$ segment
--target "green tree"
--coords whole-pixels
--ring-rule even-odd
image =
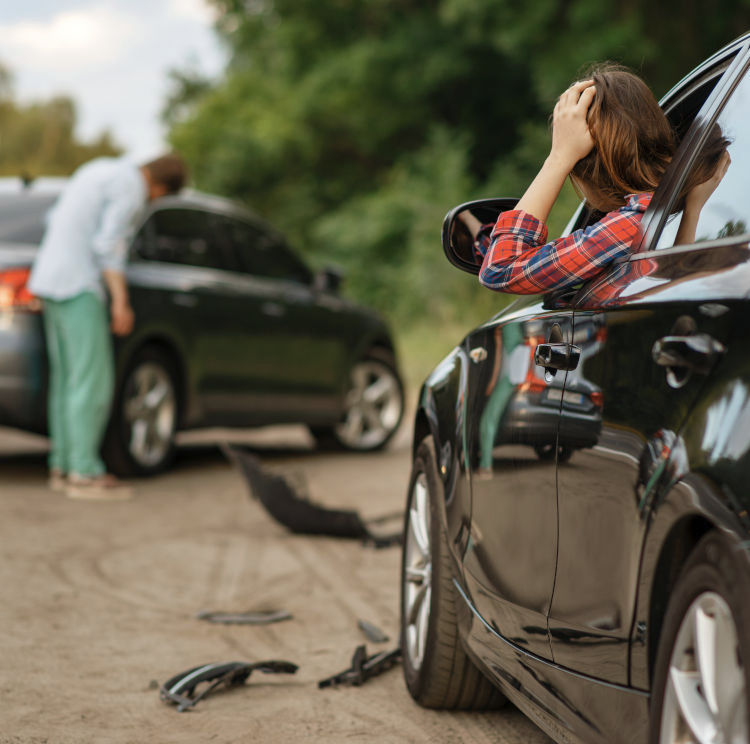
[[[81,142],[75,134],[76,114],[74,102],[69,97],[57,96],[46,101],[24,104],[15,101],[11,74],[8,69],[0,65],[0,175],[9,176],[68,175],[80,164],[96,156],[120,154],[121,150],[114,142],[108,132],[104,132],[92,142]]]

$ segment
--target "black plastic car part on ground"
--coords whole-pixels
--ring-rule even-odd
[[[220,687],[230,687],[244,684],[252,673],[257,670],[265,674],[295,674],[299,667],[291,662],[271,660],[253,663],[241,662],[211,663],[193,668],[172,677],[160,687],[160,697],[164,702],[176,705],[178,712],[184,712],[191,709],[201,700]]]
[[[356,511],[324,507],[310,500],[304,480],[298,485],[294,485],[285,476],[265,470],[256,455],[237,447],[221,446],[231,462],[237,463],[248,484],[252,496],[258,499],[273,518],[293,533],[311,535],[322,535],[343,538],[353,538],[362,540],[364,544],[379,548],[394,546],[402,542],[401,531],[382,530],[382,525],[394,521],[400,514],[390,514],[364,521]]]
[[[750,682],[750,491],[750,359],[746,342],[750,311],[750,140],[750,34],[716,54],[672,90],[661,102],[682,142],[645,215],[631,256],[574,290],[518,300],[504,312],[473,331],[437,366],[422,388],[414,425],[414,464],[408,499],[402,578],[402,641],[406,687],[423,705],[452,708],[491,707],[490,682],[559,742],[744,742],[749,740]],[[677,193],[709,133],[716,122],[732,141],[730,169],[701,212],[695,244],[675,246]],[[446,217],[443,246],[456,267],[476,273],[455,216],[467,207],[483,222],[515,202],[491,200],[459,206]],[[596,218],[581,208],[571,220],[569,231],[586,225]]]
[[[133,334],[115,343],[117,379],[112,415],[103,450],[109,467],[119,474],[151,475],[168,467],[174,453],[175,432],[180,429],[211,426],[244,427],[285,423],[306,423],[324,446],[371,452],[386,445],[400,424],[404,405],[404,393],[389,329],[378,315],[345,299],[337,290],[341,279],[331,270],[314,275],[274,230],[231,201],[191,192],[152,203],[131,246],[127,275],[136,322]],[[17,187],[0,190],[0,398],[0,424],[44,433],[46,426],[46,358],[39,303],[24,288],[47,213],[62,185],[41,181],[28,188]]]

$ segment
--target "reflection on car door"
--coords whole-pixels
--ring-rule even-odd
[[[596,295],[591,295],[577,307],[574,320],[574,338],[594,326],[599,329],[599,339],[592,354],[582,360],[578,373],[598,388],[602,409],[602,427],[596,446],[578,451],[558,468],[559,541],[557,575],[549,622],[554,661],[579,671],[628,685],[628,652],[634,613],[641,545],[644,537],[653,482],[651,478],[674,444],[676,435],[706,376],[656,364],[652,355],[654,344],[669,338],[682,338],[702,334],[721,343],[727,340],[730,305],[716,302],[722,298],[708,288],[705,276],[695,269],[697,256],[694,250],[682,253],[637,255],[630,262],[616,269],[609,281],[627,288],[627,297],[601,305]],[[750,279],[750,265],[732,268]],[[734,267],[736,255],[725,254],[724,259]],[[710,253],[712,263],[719,260],[719,254]]]
[[[545,380],[545,371],[534,363],[534,354],[538,344],[571,342],[571,313],[543,309],[541,301],[534,297],[523,309],[472,332],[465,342],[471,362],[468,383],[470,429],[468,433],[472,499],[470,540],[464,558],[465,578],[476,606],[483,619],[501,635],[524,648],[543,657],[551,657],[547,629],[547,615],[553,591],[557,541],[557,517],[555,475],[555,453],[558,447],[558,428],[564,370]]]

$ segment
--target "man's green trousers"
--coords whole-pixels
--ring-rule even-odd
[[[85,292],[66,300],[44,300],[44,322],[50,369],[48,401],[48,424],[51,443],[49,466],[69,474],[96,476],[106,471],[99,453],[110,411],[114,382],[113,352],[107,312],[102,300],[93,292]]]

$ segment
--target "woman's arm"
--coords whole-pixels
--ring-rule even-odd
[[[550,153],[539,172],[520,200],[516,208],[532,215],[545,223],[567,177],[577,161],[586,156],[595,145],[586,121],[588,110],[595,96],[595,88],[592,79],[574,84],[560,96],[553,113],[553,123],[552,144]]]
[[[629,208],[611,212],[594,224],[546,244],[547,226],[528,213],[514,210],[501,215],[493,231],[493,240],[484,258],[479,276],[480,283],[489,289],[517,294],[536,294],[553,289],[560,289],[577,284],[599,273],[614,260],[627,254],[638,229],[640,220],[651,196],[646,194],[633,198]]]
[[[482,227],[482,222],[474,216],[472,212],[468,209],[467,209],[458,214],[458,218],[466,227],[469,231],[473,239],[475,239],[479,231]]]
[[[731,161],[729,153],[725,151],[712,176],[706,181],[692,188],[688,193],[685,199],[685,207],[675,239],[674,245],[690,244],[695,242],[697,226],[702,209],[721,181],[726,173]]]

